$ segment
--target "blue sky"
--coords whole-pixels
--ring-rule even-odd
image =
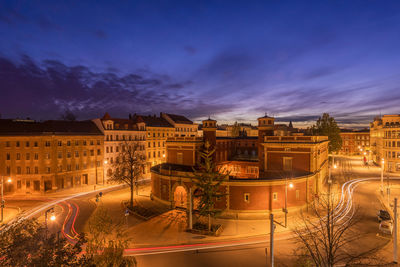
[[[0,8],[0,111],[3,117],[32,117],[38,119],[58,118],[64,109],[70,109],[82,119],[102,116],[107,110],[113,116],[125,116],[129,113],[153,114],[161,112],[180,113],[194,120],[199,120],[210,115],[222,123],[235,121],[252,122],[266,112],[281,121],[293,120],[298,127],[308,124],[324,112],[330,113],[342,124],[348,126],[365,125],[380,113],[400,113],[400,1],[367,1],[1,1]]]

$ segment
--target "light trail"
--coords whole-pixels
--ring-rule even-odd
[[[7,224],[2,226],[2,228],[0,228],[0,231],[3,231],[8,230],[11,225],[20,223],[22,221],[31,218],[36,215],[50,208],[55,205],[68,200],[79,197],[84,196],[95,193],[101,192],[105,192],[114,190],[120,187],[124,187],[126,185],[120,184],[119,185],[115,185],[100,189],[78,193],[70,196],[58,199],[55,200],[48,203],[45,203],[33,209],[23,213],[18,217],[12,220]]]
[[[267,239],[269,234],[256,238],[252,242],[251,239],[222,242],[177,245],[167,246],[148,247],[138,248],[133,248],[125,249],[124,255],[130,255],[141,256],[158,254],[183,252],[188,251],[192,251],[224,248],[269,243]],[[342,186],[340,201],[334,210],[334,217],[339,222],[347,217],[347,220],[343,222],[343,224],[347,223],[354,216],[353,201],[353,192],[360,183],[381,179],[377,177],[373,178],[364,178],[356,179],[346,182]],[[282,233],[276,236],[275,240],[284,240],[292,238],[292,234],[282,235],[286,233]],[[390,178],[394,180],[400,180],[400,178]]]

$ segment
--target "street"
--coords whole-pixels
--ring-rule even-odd
[[[126,250],[125,254],[136,256],[139,266],[267,266],[269,245],[268,226],[266,222],[262,222],[263,231],[256,235],[252,232],[244,233],[246,225],[250,223],[257,227],[256,222],[241,220],[235,223],[242,229],[240,236],[228,235],[213,238],[190,234],[180,230],[182,226],[171,227],[166,223],[167,217],[161,215],[148,221],[143,221],[130,215],[127,233],[133,240],[132,246]],[[360,237],[354,244],[354,249],[366,251],[375,247],[383,248],[380,253],[389,262],[391,255],[391,237],[380,233],[378,227],[376,212],[383,208],[379,193],[380,180],[377,168],[367,169],[354,159],[342,159],[338,157],[336,161],[340,167],[334,174],[334,182],[344,182],[339,180],[348,175],[350,169],[353,176],[362,178],[349,180],[341,187],[336,184],[336,192],[339,202],[335,215],[345,222],[353,213],[353,209],[357,210],[357,215],[362,218],[356,230]],[[36,202],[36,208],[25,214],[25,217],[37,216],[40,221],[44,221],[44,212],[51,207],[55,207],[56,221],[47,221],[49,230],[52,234],[59,232],[73,244],[77,235],[86,230],[86,225],[89,218],[98,205],[104,205],[116,221],[124,219],[121,203],[129,194],[128,188],[115,188],[107,189],[97,203],[95,196],[99,192],[80,193],[74,197],[63,198],[55,200],[51,199]],[[275,260],[276,266],[295,266],[296,257],[293,252],[297,247],[290,232],[279,228],[275,236]],[[140,190],[138,198],[148,199],[149,190],[148,185],[143,185]],[[163,228],[163,235],[154,235],[154,231],[146,231],[145,229],[154,229],[158,227]],[[393,178],[391,182],[393,186],[400,184],[398,178]],[[19,201],[20,206],[27,201]],[[292,216],[290,220],[296,220],[296,216]],[[228,224],[226,231],[228,234],[230,229]],[[181,225],[185,224],[184,218]],[[14,205],[19,204],[15,200]]]

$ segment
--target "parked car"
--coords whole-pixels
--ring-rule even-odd
[[[378,217],[378,222],[391,220],[391,217],[388,211],[384,210],[379,210],[377,215]]]
[[[385,220],[381,222],[379,226],[379,230],[384,233],[387,234],[391,235],[393,230],[393,224],[391,220]]]

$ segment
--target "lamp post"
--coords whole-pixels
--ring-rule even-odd
[[[285,215],[285,228],[287,228],[287,212],[288,214],[287,205],[287,192],[288,184],[287,179],[286,177],[285,186],[285,205],[284,209]],[[293,188],[293,183],[289,183],[289,187],[292,188]]]
[[[51,208],[45,211],[45,224],[46,238],[47,240],[48,224],[48,213],[51,213],[50,219],[51,221],[55,221],[56,218],[54,214],[54,208]]]
[[[384,160],[382,157],[381,164],[381,191],[383,194],[383,179],[384,165]]]
[[[5,205],[4,198],[4,194],[3,190],[4,184],[4,176],[2,176],[1,185],[1,204],[0,202],[1,209],[1,215],[0,222],[3,222],[3,210]],[[10,182],[12,181],[10,177],[7,180],[8,183],[12,183]]]
[[[329,172],[328,173],[329,175],[328,178],[329,176],[328,183],[332,183],[331,176],[331,167],[330,165],[328,169]],[[335,165],[334,163],[333,168],[336,169],[337,167],[336,163]]]
[[[103,186],[105,183],[105,173],[106,169],[105,171],[105,165],[109,164],[108,163],[108,161],[106,160],[104,160],[103,171]]]

